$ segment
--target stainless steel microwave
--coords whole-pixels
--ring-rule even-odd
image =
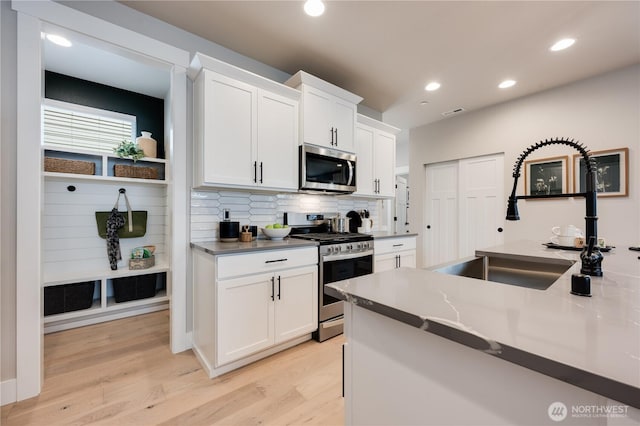
[[[300,190],[346,193],[356,192],[356,155],[340,151],[313,145],[304,144],[300,146],[299,179],[299,186]]]

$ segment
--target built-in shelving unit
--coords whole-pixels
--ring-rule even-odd
[[[74,310],[77,306],[69,308],[63,302],[44,317],[44,333],[67,329],[167,308],[169,304],[170,284],[170,257],[165,248],[169,239],[167,197],[169,181],[168,161],[164,159],[144,157],[136,161],[119,157],[112,153],[72,147],[64,147],[42,144],[43,163],[50,158],[75,161],[54,167],[57,171],[46,171],[43,164],[44,191],[43,228],[42,237],[43,247],[42,288],[59,287],[50,295],[72,291],[68,285],[84,283],[85,287],[95,281],[91,305],[85,290],[82,306],[90,306],[86,309]],[[99,237],[95,220],[95,211],[111,211],[121,188],[125,188],[133,210],[147,210],[147,232],[143,237],[119,240],[123,260],[118,262],[118,269],[112,271],[108,261],[106,240]],[[145,275],[154,276],[159,280],[154,296],[138,296],[131,300],[116,302],[114,296],[114,280]],[[155,266],[142,270],[132,270],[128,268],[128,259],[131,249],[145,245],[156,245]],[[116,176],[115,165],[145,168],[141,170],[158,178],[140,178]],[[65,172],[65,168],[77,170],[77,164],[88,174]],[[120,200],[119,210],[126,210],[124,200]],[[54,300],[45,298],[45,307]],[[56,313],[63,309],[69,312]]]
[[[48,157],[89,162],[95,164],[95,175],[83,174],[43,171],[44,178],[65,179],[90,180],[119,182],[128,183],[128,182],[135,183],[164,184],[168,183],[166,176],[166,165],[167,161],[164,159],[145,157],[135,162],[129,159],[124,159],[112,154],[101,152],[70,148],[63,148],[43,145],[43,156]],[[158,179],[134,178],[115,176],[114,167],[117,164],[142,167],[149,167],[155,169],[158,174]]]

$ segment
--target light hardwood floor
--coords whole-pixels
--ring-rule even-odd
[[[95,424],[130,425],[252,425],[256,424],[293,425],[342,425],[344,408],[341,396],[341,346],[344,340],[341,336],[322,343],[310,341],[214,379],[209,380],[191,351],[173,355],[169,349],[169,312],[163,311],[121,320],[45,335],[45,379],[42,393],[37,397],[1,408],[1,425],[72,425]]]

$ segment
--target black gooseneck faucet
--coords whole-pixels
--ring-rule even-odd
[[[514,166],[513,174],[514,182],[512,191],[508,201],[506,220],[514,221],[520,219],[517,206],[517,199],[572,197],[585,197],[586,203],[586,244],[580,256],[582,264],[581,273],[593,276],[603,276],[602,267],[603,256],[597,245],[597,218],[596,166],[595,159],[590,157],[589,150],[583,145],[571,139],[555,138],[557,139],[547,139],[530,146],[519,156]],[[529,196],[516,196],[517,184],[523,162],[526,157],[537,149],[553,144],[566,145],[572,147],[580,153],[586,165],[587,170],[586,177],[586,191],[582,193],[556,194]]]

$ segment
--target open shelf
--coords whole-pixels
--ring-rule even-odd
[[[133,160],[119,157],[115,154],[97,151],[43,145],[43,156],[46,158],[51,158],[63,160],[69,160],[82,161],[93,164],[95,170],[93,174],[85,174],[50,171],[43,171],[43,175],[47,178],[62,178],[67,179],[109,181],[119,182],[165,184],[167,183],[166,176],[166,169],[167,159],[144,157],[134,162]],[[158,176],[156,179],[115,176],[114,165],[121,165],[154,169]]]
[[[51,271],[44,270],[44,276],[43,287],[63,284],[77,282],[96,280],[117,278],[149,274],[169,271],[169,264],[163,258],[158,256],[156,259],[156,265],[148,269],[132,270],[125,268],[119,269],[114,271],[106,268],[95,268],[85,271],[71,271],[67,270]]]

